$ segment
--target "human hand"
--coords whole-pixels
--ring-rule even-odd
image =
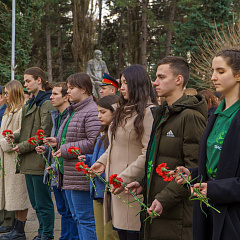
[[[207,197],[207,183],[203,182],[201,183],[200,192],[201,194]],[[192,188],[191,186],[191,193],[193,193],[193,188],[195,188],[199,189],[200,183],[196,183]],[[194,192],[193,196],[197,196],[196,192],[195,194]]]
[[[79,156],[78,157],[79,162],[80,161],[84,161],[85,163],[86,159],[86,156],[85,155],[81,155]]]
[[[44,146],[38,146],[36,147],[35,148],[35,149],[38,154],[42,154],[42,153],[46,152],[46,147]]]
[[[116,188],[112,186],[111,191],[112,194],[119,194],[124,191],[124,188],[121,184],[121,187],[120,187],[116,189]]]
[[[5,138],[5,139],[9,145],[10,143],[11,145],[11,139],[13,143],[14,141],[14,135],[12,134],[7,134]]]
[[[61,149],[57,150],[56,152],[52,152],[52,156],[54,157],[55,155],[57,158],[61,158],[62,157],[61,153]]]
[[[48,173],[52,173],[50,172],[54,169],[50,166],[46,168],[46,170]]]
[[[91,166],[90,171],[91,171],[90,176],[93,178],[97,176],[93,173],[95,172],[99,174],[100,176],[105,170],[105,165],[101,163],[97,162],[96,162]]]
[[[178,173],[182,172],[185,178],[186,177],[190,182],[192,178],[191,179],[191,174],[188,168],[182,166],[178,166],[175,171],[170,171],[169,174],[172,175],[177,183],[178,184],[182,185],[182,184],[186,183],[186,180],[179,175]]]
[[[57,143],[56,138],[54,137],[48,137],[43,139],[43,142],[46,146],[51,147],[48,145],[51,144],[52,147],[56,147]],[[49,142],[49,144],[47,143]]]
[[[147,210],[148,214],[154,218],[157,217],[157,216],[153,214],[153,211],[158,214],[161,215],[161,214],[163,210],[163,208],[160,202],[156,199],[152,202],[152,204],[149,209],[148,207]]]
[[[16,151],[19,156],[21,154],[19,149],[17,144],[14,149],[13,147],[12,150],[12,151]]]
[[[127,185],[125,188],[125,193],[128,194],[129,194],[129,188],[135,195],[139,195],[142,191],[143,187],[141,186],[139,182],[135,181],[133,182],[132,182],[128,184]]]

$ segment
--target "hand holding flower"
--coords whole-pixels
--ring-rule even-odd
[[[14,142],[14,135],[12,134],[9,134],[5,135],[5,139],[9,145],[10,144],[13,142]]]
[[[139,182],[135,181],[136,182],[132,182],[128,184],[127,185],[125,188],[125,193],[128,194],[129,194],[130,190],[129,192],[130,189],[135,195],[138,195],[142,193],[142,191],[143,187],[141,186]]]
[[[50,166],[46,168],[46,171],[49,173],[51,173],[53,170],[54,169]]]
[[[191,194],[194,194],[192,195],[197,197],[197,193],[195,192],[193,192],[193,188],[198,188],[199,188],[200,185],[200,192],[200,193],[206,197],[207,197],[207,183],[203,182],[201,184],[199,183],[194,184],[194,185],[195,186],[191,187]]]
[[[19,156],[21,154],[19,149],[17,144],[13,149],[12,147],[12,151],[16,151]]]
[[[148,208],[147,209],[148,214],[153,218],[157,217],[154,213],[154,212],[160,215],[161,215],[161,214],[163,210],[163,208],[160,202],[156,199],[152,202],[152,205]]]
[[[37,146],[35,149],[38,154],[41,155],[41,154],[46,152],[46,147],[44,146]]]
[[[184,173],[184,177],[185,176],[187,180],[188,178],[190,182],[192,178],[191,179],[191,174],[188,168],[182,166],[178,166],[174,171],[170,171],[169,174],[173,176],[173,177],[177,183],[178,184],[182,185],[182,184],[186,183],[186,180],[183,178],[182,177],[179,173],[182,172],[180,173]]]
[[[80,155],[79,157],[78,155],[78,160],[81,161],[86,161],[86,156],[84,155]]]
[[[57,150],[56,152],[52,152],[53,157],[56,156],[58,158],[62,157],[61,150],[62,149]]]
[[[55,137],[48,137],[43,139],[43,142],[46,146],[50,147],[49,145],[50,143],[52,147],[56,147],[57,146],[57,142]]]
[[[92,171],[90,174],[90,175],[92,178],[96,177],[96,174],[92,173],[94,172],[98,173],[100,176],[105,170],[105,165],[101,163],[97,162],[96,162],[91,166],[90,170]]]

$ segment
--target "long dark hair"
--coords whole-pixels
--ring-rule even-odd
[[[32,75],[35,80],[39,79],[37,78],[40,77],[41,79],[41,81],[43,90],[47,91],[52,90],[53,86],[52,84],[47,81],[46,75],[44,71],[40,68],[36,67],[32,67],[30,68],[26,70],[25,69],[24,76],[25,74]]]
[[[115,95],[109,95],[100,99],[97,103],[97,105],[101,107],[110,110],[113,114],[115,110],[113,106],[112,105],[116,103],[119,99],[119,97]],[[99,142],[99,146],[104,145],[102,146],[106,149],[107,148],[109,143],[108,134],[108,130],[109,126],[107,125],[102,125],[100,128],[98,133],[94,141],[94,147],[97,141],[98,136],[101,134],[101,136]]]
[[[112,133],[112,137],[115,138],[116,131],[117,127],[122,126],[120,125],[125,125],[127,121],[133,114],[135,112],[138,114],[134,121],[134,130],[136,131],[138,138],[142,137],[144,131],[143,122],[144,115],[146,106],[150,103],[153,103],[157,105],[156,99],[150,78],[146,70],[140,65],[136,64],[126,68],[121,72],[120,76],[120,80],[123,75],[127,82],[129,98],[126,101],[121,93],[119,101],[119,106],[116,110],[114,118],[112,124],[111,129]],[[130,107],[130,109],[125,109],[126,105]]]

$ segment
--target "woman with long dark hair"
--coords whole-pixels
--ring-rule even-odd
[[[198,177],[193,187],[200,188],[201,193],[209,199],[209,203],[221,212],[219,213],[203,204],[201,208],[199,201],[194,201],[193,218],[193,240],[200,240],[204,239],[209,240],[227,240],[229,239],[240,240],[240,146],[240,104],[239,100],[240,94],[240,49],[226,49],[217,53],[212,62],[212,66],[213,74],[211,79],[215,86],[217,92],[222,94],[226,97],[221,103],[215,112],[209,119],[205,132],[203,134],[199,147],[199,168],[189,169],[181,166],[176,169],[183,170],[190,180]],[[185,182],[177,173],[171,172],[175,178],[177,183],[182,184]],[[207,213],[207,218],[203,212]]]
[[[146,158],[145,156],[152,126],[153,118],[150,109],[156,101],[149,76],[145,69],[140,65],[133,65],[123,70],[121,74],[121,94],[113,120],[109,130],[110,136],[110,145],[106,151],[92,167],[92,170],[97,172],[105,170],[106,180],[113,174],[117,174],[126,184],[144,176],[144,170]],[[117,197],[114,193],[119,194],[122,199],[127,202],[131,202],[134,200],[132,196],[122,193],[124,186],[116,190],[113,186],[111,195],[105,194],[104,202],[105,212],[105,221],[108,222],[112,217],[112,222],[114,227],[118,232],[120,240],[127,239],[139,239],[140,221],[139,215],[136,216],[140,209],[139,203],[131,203],[132,208]]]

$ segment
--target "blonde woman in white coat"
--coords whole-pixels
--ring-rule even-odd
[[[17,174],[17,165],[15,161],[15,155],[10,144],[8,144],[1,132],[7,129],[12,131],[14,133],[20,132],[22,116],[22,107],[24,104],[24,95],[23,88],[20,82],[13,80],[5,85],[4,90],[4,94],[6,101],[7,107],[4,115],[2,120],[0,132],[0,150],[1,164],[4,170],[5,174],[1,171],[0,190],[0,209],[4,209],[8,211],[15,211],[15,219],[14,228],[8,233],[0,236],[0,239],[4,239],[25,240],[26,238],[24,230],[24,223],[26,220],[28,209],[30,205],[26,185],[25,176],[21,174]]]

